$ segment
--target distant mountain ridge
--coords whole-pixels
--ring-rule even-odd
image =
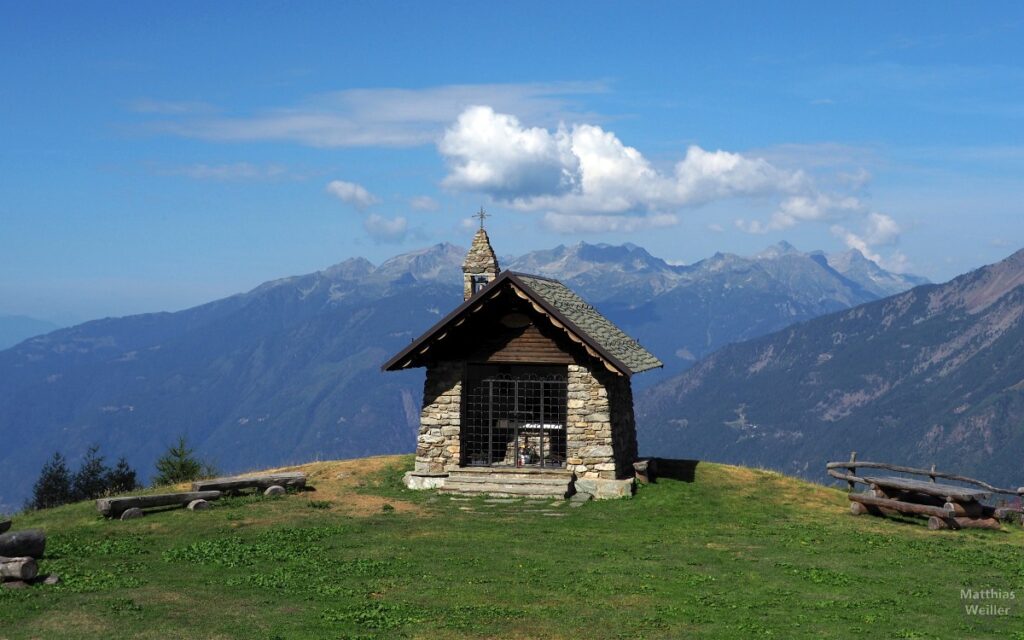
[[[794,325],[773,334],[723,348],[689,370],[645,392],[637,402],[643,448],[671,455],[762,465],[810,477],[821,477],[825,460],[843,458],[855,449],[860,457],[923,466],[935,463],[940,467],[1011,486],[1024,484],[1020,464],[1024,447],[1024,249],[998,263],[970,272],[942,285],[927,285],[884,299]]]
[[[31,337],[48,333],[57,329],[58,325],[48,321],[21,315],[0,315],[0,350],[8,348]]]
[[[393,257],[379,265],[355,257],[314,273],[272,280],[244,293],[182,311],[97,320],[36,337],[0,353],[0,511],[20,506],[43,462],[58,448],[73,461],[94,442],[112,459],[125,454],[146,478],[154,460],[178,434],[184,434],[226,472],[317,459],[411,451],[418,424],[422,372],[380,373],[381,363],[460,302],[464,249],[447,243]],[[730,342],[760,335],[799,321],[875,298],[870,292],[833,269],[821,257],[789,249],[781,256],[744,258],[723,253],[689,266],[671,265],[634,245],[579,245],[529,253],[501,266],[557,277],[574,288],[666,362],[666,370],[637,377],[638,388],[684,370],[698,358]]]

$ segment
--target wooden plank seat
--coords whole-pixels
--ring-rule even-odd
[[[257,489],[264,490],[272,486],[300,489],[306,486],[306,474],[302,472],[280,472],[268,474],[234,476],[200,480],[192,483],[192,491],[216,490],[223,491],[237,491],[245,489]]]
[[[892,476],[865,476],[864,480],[881,488],[919,493],[940,498],[948,498],[956,502],[968,502],[981,500],[990,497],[991,493],[980,489]]]
[[[95,504],[98,511],[107,518],[119,518],[127,509],[142,509],[169,506],[185,506],[196,500],[218,500],[221,495],[221,491],[200,491],[196,492],[185,492],[97,499]]]

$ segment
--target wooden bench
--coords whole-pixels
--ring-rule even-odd
[[[235,492],[245,489],[257,489],[264,490],[272,486],[279,486],[285,488],[303,489],[306,484],[306,474],[301,472],[281,472],[271,474],[249,475],[215,478],[196,481],[192,483],[192,491],[217,490],[227,492]]]
[[[198,491],[194,492],[171,493],[96,499],[96,508],[104,516],[110,518],[120,518],[124,512],[130,509],[143,509],[170,506],[179,506],[183,507],[196,500],[216,500],[221,497],[221,491]]]
[[[982,503],[994,494],[1024,495],[1024,489],[1003,489],[975,479],[937,471],[934,466],[929,470],[872,462],[856,461],[855,451],[848,462],[829,462],[826,467],[829,476],[848,481],[851,514],[858,515],[866,513],[881,516],[903,515],[928,517],[928,529],[946,529],[975,528],[1000,529],[1000,519],[1011,517],[1020,520],[1021,508],[996,508]],[[857,467],[884,469],[901,473],[928,476],[930,481],[898,476],[857,476]],[[937,482],[937,477],[975,485],[971,487]],[[867,484],[869,491],[862,493],[854,493],[855,483]],[[845,468],[846,474],[837,470]]]

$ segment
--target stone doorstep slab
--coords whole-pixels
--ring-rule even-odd
[[[446,473],[427,474],[423,473],[407,472],[403,479],[406,486],[413,490],[440,489],[447,493],[461,493],[465,495],[487,495],[492,498],[542,499],[556,497],[557,491],[539,491],[539,489],[557,489],[561,480],[555,473],[548,472],[536,474],[548,482],[534,483],[528,480],[524,482],[502,474],[492,479],[477,474],[472,481],[465,482],[463,477],[455,478]],[[635,492],[635,480],[631,478],[618,480],[614,479],[577,479],[573,483],[576,492],[592,494],[595,499],[615,499],[629,497]]]
[[[511,498],[535,500],[554,499],[564,498],[569,491],[569,487],[555,487],[535,485],[508,485],[500,484],[494,485],[476,484],[448,483],[438,491],[448,494],[460,494],[474,496],[483,495],[494,498]],[[503,495],[486,495],[499,493]]]
[[[442,474],[427,474],[412,472],[407,472],[403,477],[403,482],[407,488],[415,490],[438,489],[443,487],[448,477],[448,473]]]
[[[572,476],[571,471],[563,467],[506,466],[496,465],[494,466],[461,466],[448,469],[448,473],[475,474],[491,475],[498,474],[544,475],[559,475]]]
[[[595,500],[624,498],[632,496],[635,491],[635,480],[632,478],[618,480],[612,479],[577,479],[574,484],[576,491],[580,493],[588,493],[594,496]]]
[[[454,471],[449,473],[450,477],[457,478],[462,481],[473,481],[528,482],[563,482],[567,483],[572,481],[572,474],[568,473],[554,474],[529,474],[507,473],[481,474],[483,473],[465,473]]]
[[[541,480],[510,478],[483,478],[479,477],[469,478],[465,478],[461,476],[453,476],[446,479],[446,484],[450,485],[467,486],[514,486],[531,487],[536,488],[542,491],[546,488],[550,488],[567,490],[571,483],[570,479],[547,479]]]
[[[498,492],[489,492],[467,493],[460,495],[470,495],[480,497],[509,498],[523,498],[523,494],[511,494]],[[553,496],[548,495],[544,496],[537,495],[532,497],[551,499]]]

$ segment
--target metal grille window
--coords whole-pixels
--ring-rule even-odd
[[[462,433],[463,464],[470,466],[561,468],[565,466],[566,452],[566,397],[567,387],[565,367],[501,367],[479,365],[470,367],[464,405],[465,409]]]

